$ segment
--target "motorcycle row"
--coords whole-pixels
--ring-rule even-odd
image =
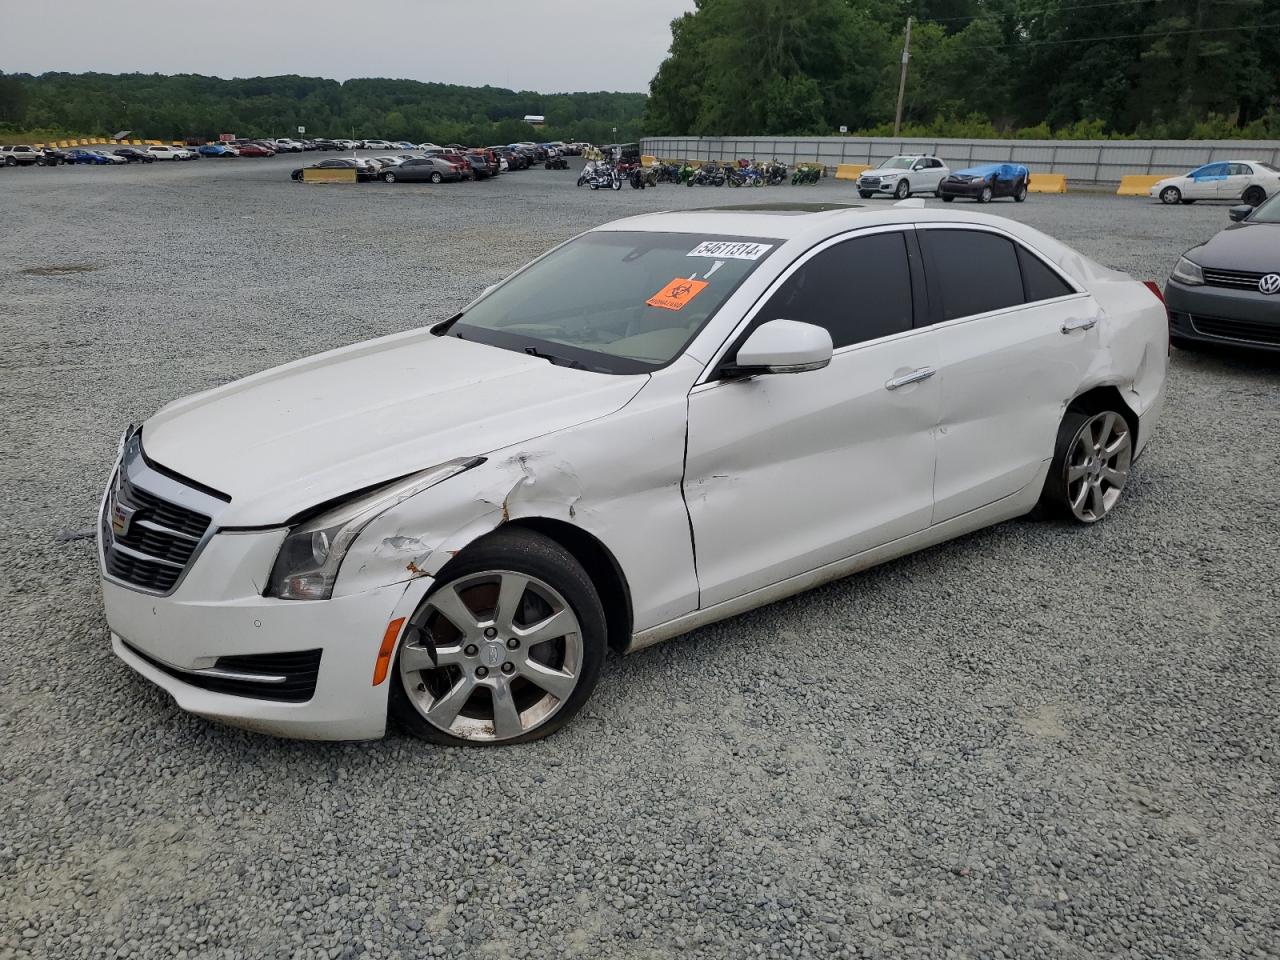
[[[687,163],[662,163],[647,167],[637,163],[614,163],[604,160],[594,160],[587,163],[578,180],[578,186],[588,186],[591,190],[605,189],[620,190],[624,182],[629,182],[633,189],[643,189],[663,183],[710,186],[755,187],[781,185],[789,180],[794,185],[816,183],[821,175],[821,167],[802,166],[791,172],[787,165],[776,160],[766,163],[744,160],[723,164],[709,163],[698,166]]]

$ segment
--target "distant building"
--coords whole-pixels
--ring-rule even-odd
[[[545,116],[541,115],[526,115],[524,118],[524,122],[528,123],[535,126],[541,126],[545,124]]]

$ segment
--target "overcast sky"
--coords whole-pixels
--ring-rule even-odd
[[[670,43],[669,20],[695,6],[690,0],[285,0],[0,0],[0,70],[7,72],[189,72],[226,77],[295,74],[336,78],[387,77],[554,92],[593,90],[645,91]]]

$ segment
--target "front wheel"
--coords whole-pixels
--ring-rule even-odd
[[[1123,414],[1112,409],[1092,414],[1071,408],[1060,424],[1054,455],[1041,500],[1048,511],[1063,519],[1082,524],[1092,524],[1106,516],[1117,504],[1127,482],[1132,461],[1133,449],[1131,430]]]
[[[1171,205],[1179,203],[1182,198],[1180,190],[1176,187],[1170,186],[1161,191],[1160,196],[1161,202],[1167,205]]]
[[[1015,202],[1022,203],[1027,199],[1028,191],[1027,185],[1024,182],[1018,189],[1014,196]]]
[[[899,200],[907,199],[910,195],[910,187],[909,183],[906,179],[902,179],[898,183],[894,193],[895,198]]]
[[[580,176],[577,181],[577,186],[579,187],[583,186],[586,182],[586,176]]]
[[[507,527],[481,539],[448,564],[406,626],[397,658],[390,698],[390,712],[403,727],[422,739],[448,745],[514,744],[544,738],[566,724],[585,704],[598,680],[607,642],[604,611],[592,581],[577,560],[555,541],[531,531]]]
[[[993,198],[993,191],[992,187],[988,185],[983,187],[978,199],[978,203],[989,203]]]
[[[859,190],[859,196],[863,199],[871,199],[875,194],[871,191]]]

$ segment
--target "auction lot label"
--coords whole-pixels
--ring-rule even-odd
[[[771,249],[773,245],[749,242],[723,241],[704,241],[686,255],[690,257],[701,257],[725,259],[757,260]]]

